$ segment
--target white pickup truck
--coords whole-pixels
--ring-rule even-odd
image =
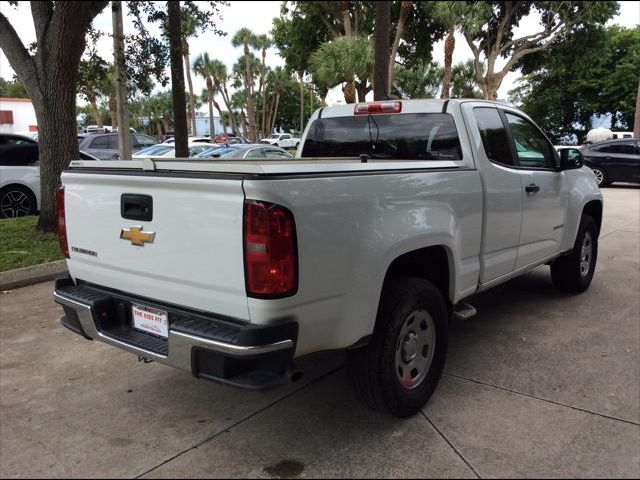
[[[538,127],[522,112],[499,103],[471,100],[403,100],[328,107],[316,111],[308,123],[295,160],[215,161],[167,160],[75,162],[62,175],[63,186],[58,193],[59,233],[71,276],[57,281],[54,298],[64,307],[63,325],[88,339],[99,340],[152,360],[191,372],[194,376],[248,388],[266,388],[300,377],[295,358],[327,349],[346,349],[349,371],[359,397],[367,404],[400,417],[415,414],[436,389],[446,359],[448,325],[452,316],[469,317],[475,311],[464,299],[548,263],[553,283],[565,293],[585,292],[594,276],[603,200],[590,169],[583,167],[579,150],[556,151]]]
[[[285,133],[275,133],[266,138],[261,139],[260,142],[261,143],[269,144],[273,146],[278,146],[282,148],[297,148],[300,142],[300,138],[294,137],[293,135]]]

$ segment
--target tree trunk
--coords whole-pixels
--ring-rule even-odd
[[[455,28],[450,28],[445,41],[444,50],[444,74],[441,98],[444,99],[449,99],[450,96],[451,82],[452,58],[455,47],[455,38],[454,36]]]
[[[304,130],[304,71],[298,72],[300,80],[300,126],[299,135],[301,135]]]
[[[254,143],[257,139],[256,131],[257,127],[255,121],[256,120],[255,113],[255,107],[253,99],[253,79],[250,61],[250,54],[248,46],[246,43],[244,47],[245,65],[245,87],[247,91],[247,105],[248,127],[249,131],[245,133]]]
[[[261,130],[263,136],[266,136],[266,131],[265,133],[266,125],[266,80],[265,76],[266,70],[266,48],[262,48],[262,67],[260,83],[260,91],[262,102]]]
[[[389,87],[388,83],[389,59],[389,44],[390,22],[390,7],[391,3],[387,1],[375,1],[375,8],[374,52],[375,56],[374,61],[374,100],[384,100],[388,97]],[[361,97],[359,101],[365,101]]]
[[[219,79],[214,79],[215,84],[217,89],[220,93],[222,97],[226,107],[229,114],[229,119],[231,123],[231,127],[235,137],[237,135],[238,129],[237,120],[233,111],[231,107],[231,103],[229,97],[226,85],[221,85]]]
[[[96,120],[96,124],[99,129],[103,129],[103,120],[98,106],[97,105],[97,100],[95,92],[94,92],[90,88],[87,92],[87,97],[88,99]]]
[[[213,101],[214,103],[213,94],[213,84],[211,78],[208,76],[206,80],[207,84],[208,99],[209,113],[209,129],[210,139],[213,144],[215,141],[215,121],[213,111]]]
[[[271,122],[270,129],[270,133],[273,133],[275,126],[276,121],[279,107],[279,103],[281,94],[280,88],[278,88],[276,92],[275,103],[274,109],[273,109]]]
[[[633,131],[635,139],[640,139],[640,81],[639,79],[636,101],[635,113],[634,118],[634,124]]]
[[[388,91],[390,92],[393,86],[394,68],[399,44],[403,34],[406,20],[411,10],[412,5],[412,1],[401,1],[400,13],[393,44],[389,59],[388,70],[388,78],[387,82]]]
[[[357,93],[358,98],[358,102],[366,102],[366,96],[369,90],[367,88],[366,82],[354,82],[355,89]],[[383,98],[384,99],[387,97]]]
[[[350,20],[349,1],[338,1],[338,7],[340,11],[343,20],[343,24],[345,33],[345,36],[352,36],[351,19]]]
[[[117,100],[115,96],[111,95],[108,102],[111,118],[112,129],[118,128],[117,127]]]
[[[246,138],[247,134],[248,127],[247,122],[247,117],[244,111],[245,110],[241,110],[241,119],[243,127],[243,133],[245,136]]]
[[[223,131],[224,135],[227,135],[227,126],[225,121],[224,120],[223,114],[221,110],[220,106],[214,98],[213,101],[213,106],[215,107],[219,114],[223,128]],[[212,139],[213,142],[216,139]]]
[[[187,40],[183,39],[181,42],[184,61],[186,71],[186,75],[189,92],[189,110],[191,118],[191,132],[193,136],[197,135],[197,130],[193,89],[189,56],[189,46]]]
[[[171,78],[172,90],[172,99],[174,118],[175,148],[175,157],[188,157],[188,128],[186,116],[186,107],[184,73],[182,64],[183,58],[181,50],[181,20],[180,3],[176,0],[170,0],[168,3],[168,34],[170,49]]]
[[[60,176],[71,160],[79,158],[76,123],[76,97],[72,82],[72,88],[59,88],[66,83],[52,81],[48,86],[44,86],[43,99],[32,99],[38,123],[41,190],[40,216],[37,225],[43,230],[54,231],[57,225],[56,212],[55,193],[60,184]],[[50,76],[55,76],[53,69],[47,70]]]
[[[353,81],[349,82],[348,81],[342,89],[345,99],[346,104],[351,104],[356,103],[356,89]]]

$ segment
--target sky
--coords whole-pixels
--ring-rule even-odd
[[[234,48],[231,44],[231,37],[239,28],[247,27],[257,34],[268,34],[272,26],[272,19],[280,15],[280,1],[230,1],[229,6],[222,9],[222,20],[217,23],[218,28],[226,32],[227,36],[218,36],[209,31],[189,40],[192,63],[201,52],[208,52],[211,57],[221,60],[230,68],[242,54],[242,47]],[[0,11],[6,16],[19,34],[25,46],[35,40],[35,33],[29,6],[29,2],[20,2],[17,8],[11,7],[3,1],[0,5]],[[620,5],[620,13],[608,24],[618,24],[628,28],[640,24],[640,1],[622,1]],[[474,57],[463,36],[456,34],[456,44],[453,57],[454,64]],[[531,34],[540,29],[539,20],[534,14],[523,20],[515,33],[519,35]],[[106,9],[94,19],[94,27],[109,33],[112,33],[112,19],[110,7]],[[499,98],[507,98],[507,92],[516,86],[519,72],[511,72],[505,78],[499,90]],[[104,36],[99,44],[99,53],[106,59],[111,59],[113,55],[112,38]],[[11,79],[14,73],[3,53],[0,51],[0,76],[6,79]],[[267,54],[267,65],[272,67],[284,65],[284,61],[279,55],[277,49],[271,48]],[[326,100],[329,105],[345,101],[339,86],[329,92]],[[444,40],[434,44],[433,53],[434,60],[442,64],[444,59]],[[204,79],[192,74],[193,79],[194,93],[200,94],[206,86]],[[125,14],[124,33],[133,31],[134,27],[130,19]],[[497,62],[497,68],[502,66]]]

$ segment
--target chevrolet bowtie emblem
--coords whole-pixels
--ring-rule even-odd
[[[143,227],[133,226],[129,228],[124,228],[121,230],[120,237],[122,239],[130,240],[133,245],[142,246],[147,242],[149,243],[153,243],[155,235],[155,232],[142,232]]]

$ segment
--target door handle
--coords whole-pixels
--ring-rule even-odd
[[[525,191],[528,193],[537,193],[540,189],[539,185],[531,184],[525,187]]]

